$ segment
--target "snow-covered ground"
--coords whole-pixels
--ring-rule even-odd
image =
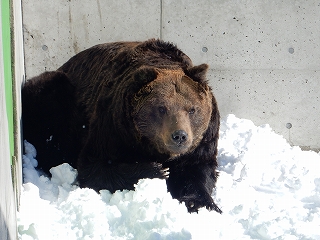
[[[52,179],[39,175],[34,168],[37,163],[35,159],[36,152],[31,144],[25,142],[26,152],[23,158],[24,181],[21,199],[21,206],[18,215],[18,230],[20,239],[37,239],[41,240],[58,239],[126,239],[170,239],[174,240],[185,239],[205,240],[210,239],[281,239],[285,240],[302,239],[320,239],[320,155],[311,151],[301,151],[299,147],[291,147],[282,136],[276,135],[268,125],[256,127],[251,121],[237,118],[233,115],[228,115],[221,123],[218,158],[220,175],[213,198],[223,211],[222,215],[202,209],[198,213],[188,214],[184,205],[173,199],[166,189],[166,181],[157,179],[143,179],[137,185],[135,191],[124,191],[111,194],[106,190],[97,193],[90,189],[81,189],[72,184],[77,174],[67,163],[51,169]]]

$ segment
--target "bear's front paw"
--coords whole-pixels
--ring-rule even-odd
[[[157,162],[153,163],[153,174],[152,178],[168,179],[169,177],[170,171],[169,173],[169,168],[163,168],[162,164],[160,163],[155,163]]]
[[[207,194],[204,195],[204,196],[200,194],[196,194],[192,195],[186,196],[181,199],[181,202],[184,201],[189,213],[196,212],[198,213],[199,208],[204,207],[210,211],[213,210],[221,214],[222,212],[219,207],[215,204],[212,198],[212,197]]]

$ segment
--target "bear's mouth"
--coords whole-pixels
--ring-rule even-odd
[[[189,149],[190,145],[184,142],[179,142],[177,143],[173,143],[175,144],[169,143],[171,144],[165,144],[165,148],[166,147],[168,152],[173,156],[182,154],[186,153]]]

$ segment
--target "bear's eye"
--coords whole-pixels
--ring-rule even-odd
[[[164,114],[166,113],[166,108],[163,106],[162,106],[158,107],[158,109],[159,113]]]
[[[190,114],[194,114],[195,112],[195,108],[191,108],[188,112]]]

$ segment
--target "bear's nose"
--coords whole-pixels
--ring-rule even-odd
[[[174,142],[178,143],[182,143],[186,141],[188,137],[188,134],[183,130],[179,130],[175,131],[172,135],[172,138]]]

